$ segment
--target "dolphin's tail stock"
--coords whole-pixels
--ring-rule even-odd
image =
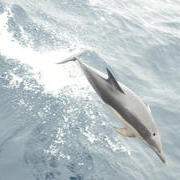
[[[84,51],[83,51],[72,56],[63,60],[63,61],[56,63],[57,64],[63,64],[67,63],[71,61],[75,61],[79,59],[79,57],[83,55],[83,54],[87,52],[87,50],[86,50]]]

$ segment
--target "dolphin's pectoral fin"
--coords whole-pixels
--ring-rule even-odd
[[[120,134],[124,136],[131,137],[135,137],[134,133],[129,129],[127,128],[120,128],[114,127],[115,131]]]

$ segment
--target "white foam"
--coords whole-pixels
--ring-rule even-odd
[[[12,77],[11,81],[9,83],[10,86],[13,87],[18,87],[22,81],[23,79],[15,74],[14,75],[11,71],[10,74]]]
[[[97,139],[95,135],[91,132],[90,132],[88,127],[86,127],[85,130],[82,130],[81,128],[81,133],[85,136],[86,136],[88,141],[92,144],[96,141],[97,141]]]
[[[2,43],[0,43],[0,49],[1,55],[5,56],[8,58],[15,59],[19,61],[24,64],[26,64],[32,67],[35,74],[40,74],[40,79],[37,79],[39,84],[40,84],[44,85],[45,91],[47,91],[55,94],[58,93],[59,89],[63,88],[64,86],[77,84],[77,80],[78,82],[78,86],[83,86],[83,87],[87,85],[86,80],[83,78],[79,78],[83,75],[82,74],[78,67],[75,63],[71,63],[67,65],[57,65],[56,63],[70,56],[75,53],[77,53],[77,51],[72,53],[67,49],[62,49],[54,51],[43,52],[39,52],[35,51],[30,47],[24,47],[19,44],[13,37],[11,33],[7,31],[8,13],[6,12],[0,15],[0,38]]]

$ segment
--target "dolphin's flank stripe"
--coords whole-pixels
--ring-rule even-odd
[[[146,140],[147,138],[151,136],[151,134],[147,128],[140,122],[136,116],[132,114],[129,110],[118,103],[117,105],[116,100],[112,100],[110,97],[109,100],[106,96],[106,99],[104,96],[103,100],[105,100],[105,104],[106,103],[110,106],[114,108],[130,125],[136,129],[139,134]]]

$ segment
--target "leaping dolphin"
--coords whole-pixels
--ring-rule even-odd
[[[107,67],[108,78],[103,77],[95,70],[89,67],[83,63],[79,60],[78,56],[75,56],[63,61],[56,64],[63,64],[72,61],[77,61],[85,75],[88,80],[97,93],[102,99],[109,108],[121,121],[125,126],[125,128],[121,128],[115,127],[116,132],[117,132],[124,136],[131,137],[138,137],[154,151],[162,161],[164,163],[166,163],[166,160],[163,154],[161,140],[159,132],[157,128],[151,112],[150,108],[143,103],[130,89],[121,83],[118,83],[108,68]]]

